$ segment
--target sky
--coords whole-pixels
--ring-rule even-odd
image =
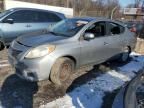
[[[119,1],[122,7],[123,6],[124,7],[128,5],[129,4],[134,3],[135,0],[119,0]]]

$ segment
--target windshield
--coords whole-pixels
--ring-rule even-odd
[[[13,11],[11,10],[5,10],[7,11],[2,11],[4,12],[0,13],[0,18],[1,18],[6,15],[10,13],[11,12]]]
[[[50,31],[56,35],[59,35],[67,37],[72,37],[73,36],[81,30],[81,29],[89,22],[85,20],[73,19],[67,19],[65,20],[64,20],[58,23],[52,27]]]

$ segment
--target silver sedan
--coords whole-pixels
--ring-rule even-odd
[[[37,81],[46,80],[50,79],[53,83],[57,85],[61,85],[68,81],[70,76],[74,70],[84,65],[93,64],[99,64],[104,62],[114,57],[124,62],[128,60],[130,52],[134,49],[136,41],[135,34],[131,32],[122,24],[118,22],[103,18],[96,18],[86,17],[84,18],[73,18],[64,20],[56,24],[48,30],[30,34],[20,37],[13,41],[9,49],[8,53],[9,57],[9,61],[15,69],[18,76],[24,79],[31,81]]]

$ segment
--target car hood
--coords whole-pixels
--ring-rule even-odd
[[[30,47],[37,46],[43,44],[51,43],[57,41],[64,40],[62,39],[67,39],[67,37],[59,36],[49,33],[38,32],[36,33],[32,33],[22,36],[18,38],[17,39],[18,43],[19,43],[26,46]]]

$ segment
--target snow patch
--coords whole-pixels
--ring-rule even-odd
[[[106,92],[112,92],[120,87],[126,83],[124,82],[130,81],[136,74],[136,73],[144,67],[144,56],[134,53],[131,54],[133,60],[127,64],[123,66],[118,68],[117,70],[113,70],[109,71],[104,74],[89,81],[85,84],[80,86],[80,87],[75,88],[72,92],[68,93],[63,97],[49,103],[48,103],[45,105],[40,106],[40,108],[101,108],[103,101],[103,97],[104,97]]]
[[[3,60],[1,61],[0,62],[1,63],[8,63],[8,60]]]
[[[0,64],[0,68],[10,66],[10,64]]]

